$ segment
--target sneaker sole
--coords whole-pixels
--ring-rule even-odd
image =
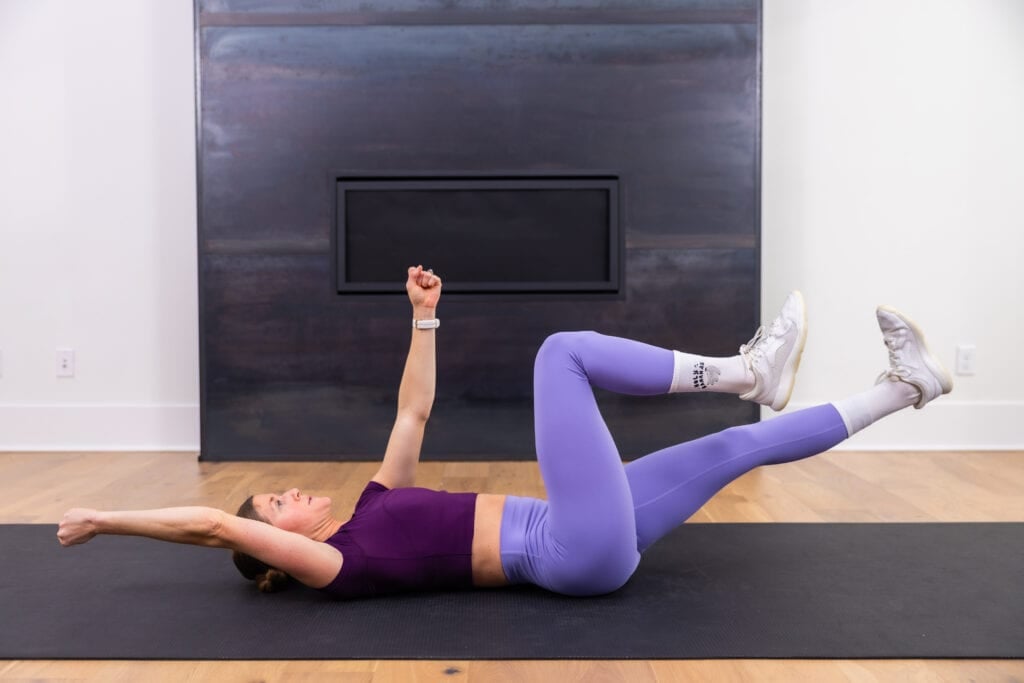
[[[943,395],[950,393],[953,387],[952,377],[943,365],[935,356],[928,345],[923,331],[912,319],[894,307],[886,305],[882,305],[877,308],[897,317],[904,322],[913,333],[918,341],[922,359],[926,367],[939,381]],[[924,407],[924,403],[915,405],[915,409],[919,409]]]
[[[801,316],[799,338],[787,358],[780,378],[779,389],[774,400],[770,405],[771,409],[777,412],[783,410],[790,400],[795,384],[795,377],[800,365],[807,335],[807,315],[805,302],[800,290],[793,290],[799,301]]]

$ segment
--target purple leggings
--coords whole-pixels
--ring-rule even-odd
[[[728,483],[760,465],[788,462],[821,453],[847,438],[846,427],[834,406],[827,404],[784,415],[771,420],[733,428],[651,453],[624,466],[592,393],[592,386],[624,394],[651,395],[667,393],[673,376],[673,352],[635,341],[588,332],[568,332],[551,335],[540,348],[535,362],[534,399],[537,458],[548,495],[547,501],[509,496],[505,506],[501,532],[502,565],[511,583],[531,583],[566,595],[594,595],[612,592],[625,584],[637,566],[641,552],[682,523]]]

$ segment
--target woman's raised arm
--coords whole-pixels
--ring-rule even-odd
[[[381,467],[372,479],[389,488],[412,486],[415,482],[416,468],[419,460],[426,423],[429,418],[434,400],[436,380],[436,361],[435,332],[434,328],[422,329],[415,327],[415,321],[430,321],[435,319],[442,286],[441,278],[420,266],[409,268],[406,287],[413,310],[412,339],[399,390],[397,415]]]

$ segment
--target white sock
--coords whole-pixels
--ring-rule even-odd
[[[912,405],[920,398],[920,392],[915,386],[902,381],[883,381],[868,390],[842,400],[831,403],[843,418],[849,437],[885,416]]]
[[[669,393],[687,393],[707,391],[721,393],[742,394],[752,390],[755,378],[740,355],[725,358],[709,357],[674,351],[674,369],[673,378]]]

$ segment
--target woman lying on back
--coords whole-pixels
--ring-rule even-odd
[[[239,570],[266,592],[279,588],[288,576],[337,598],[356,598],[412,590],[434,590],[530,583],[564,595],[585,596],[612,592],[627,582],[645,549],[690,517],[722,487],[757,466],[793,461],[823,452],[880,418],[912,405],[919,408],[953,388],[949,375],[928,349],[921,330],[904,315],[886,306],[876,310],[890,365],[872,388],[851,397],[672,446],[623,465],[594,399],[592,386],[632,396],[682,392],[725,392],[781,411],[790,397],[807,333],[802,295],[794,291],[770,326],[761,329],[732,357],[703,357],[588,331],[552,334],[539,349],[534,368],[534,405],[537,458],[549,499],[437,491],[414,487],[416,469],[435,390],[436,309],[443,284],[438,276],[420,266],[409,269],[406,287],[413,309],[412,339],[399,392],[397,417],[379,470],[367,485],[347,522],[336,517],[329,498],[309,496],[297,489],[251,496],[234,515],[206,506],[107,512],[78,508],[68,510],[59,526],[58,538],[65,547],[86,542],[98,534],[136,535],[172,542],[231,549]]]

